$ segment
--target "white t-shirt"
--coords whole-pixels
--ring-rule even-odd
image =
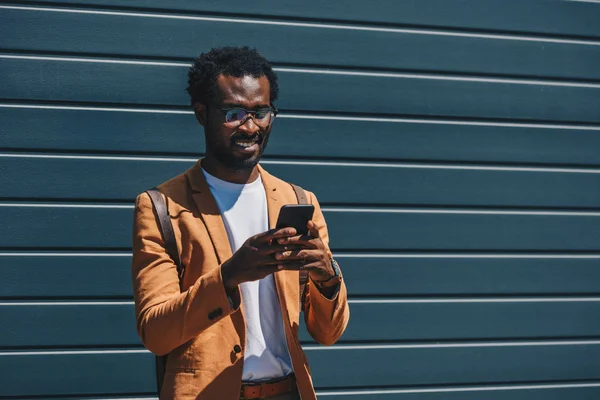
[[[241,283],[240,289],[246,327],[246,338],[242,381],[261,381],[286,376],[293,371],[290,357],[286,341],[282,315],[273,275],[272,274],[260,280]],[[248,238],[269,229],[266,193],[260,177],[253,182],[246,184],[237,184],[221,180],[203,171],[209,187],[215,199],[224,222],[232,251],[237,251]]]

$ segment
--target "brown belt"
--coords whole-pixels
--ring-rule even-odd
[[[271,396],[274,396],[295,391],[297,389],[295,376],[292,374],[274,381],[273,380],[259,383],[242,383],[240,394],[241,399],[258,399]]]

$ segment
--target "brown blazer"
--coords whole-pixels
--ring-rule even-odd
[[[161,399],[206,399],[239,400],[245,339],[244,316],[242,306],[232,310],[223,286],[220,265],[232,256],[227,234],[217,206],[208,186],[199,163],[184,173],[162,184],[158,188],[165,195],[175,234],[182,263],[186,268],[180,287],[176,267],[166,252],[149,197],[145,192],[137,197],[134,216],[132,272],[137,328],[144,345],[156,355],[169,354]],[[298,335],[299,319],[299,275],[297,271],[280,271],[274,274],[284,323],[287,343],[302,400],[316,399],[306,357],[299,343]],[[345,330],[349,317],[346,288],[343,282],[337,296],[332,300],[325,298],[309,280],[304,313],[305,322],[311,336],[320,343],[330,345],[336,342]],[[274,227],[282,205],[298,203],[291,185],[269,174],[259,166],[266,193],[270,228]],[[307,191],[309,202],[315,206],[314,220],[320,227],[320,235],[328,247],[328,235],[324,219],[316,197]]]

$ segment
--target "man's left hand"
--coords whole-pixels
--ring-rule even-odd
[[[307,270],[311,279],[316,282],[328,280],[334,276],[335,272],[331,263],[330,256],[320,236],[317,224],[313,221],[309,221],[307,225],[309,235],[302,235],[278,239],[278,243],[282,245],[287,245],[292,244],[295,246],[300,246],[300,249],[289,251],[279,252],[275,254],[275,260],[297,260],[297,263],[287,263],[282,265],[283,269],[292,270]]]

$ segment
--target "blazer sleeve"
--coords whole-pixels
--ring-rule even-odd
[[[304,311],[304,317],[308,332],[318,342],[325,345],[332,345],[341,337],[347,326],[350,313],[347,298],[347,292],[343,277],[338,292],[331,300],[325,297],[309,279],[307,283],[307,293]],[[315,208],[313,219],[319,228],[319,234],[325,245],[330,257],[332,255],[329,249],[329,237],[326,223],[318,202],[315,195],[311,192],[307,192],[311,203]]]
[[[212,325],[235,311],[232,307],[223,285],[220,265],[203,275],[185,291],[181,291],[176,266],[166,251],[164,243],[149,196],[144,193],[137,197],[134,211],[132,276],[137,328],[138,333],[145,347],[156,355],[164,355],[193,338]]]

